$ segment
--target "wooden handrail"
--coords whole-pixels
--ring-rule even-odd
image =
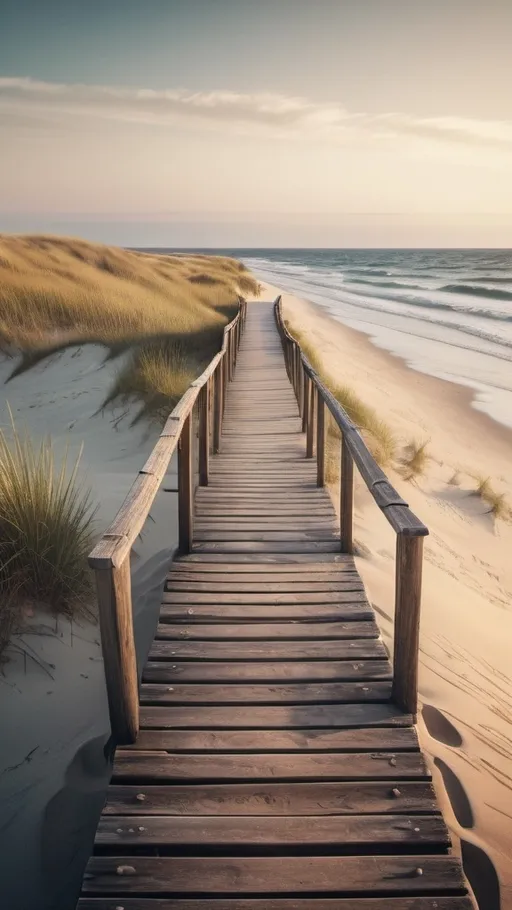
[[[340,546],[342,552],[353,553],[353,465],[357,467],[376,503],[396,533],[395,627],[394,644],[394,672],[392,697],[406,711],[416,715],[418,694],[419,629],[420,618],[423,539],[429,533],[427,528],[414,514],[376,462],[359,431],[347,413],[325,385],[302,351],[300,345],[288,330],[283,319],[280,295],[274,305],[276,322],[282,343],[287,371],[295,392],[307,441],[306,457],[313,457],[314,435],[315,398],[317,402],[317,484],[323,487],[325,472],[325,431],[324,408],[328,408],[341,432],[340,529]]]
[[[232,377],[247,311],[247,302],[239,297],[238,314],[224,329],[222,347],[199,377],[191,384],[169,416],[154,448],[135,480],[116,516],[89,556],[89,564],[95,572],[103,656],[112,734],[115,744],[129,744],[135,741],[138,731],[138,680],[133,625],[131,594],[130,555],[132,547],[143,527],[174,452],[178,449],[179,550],[190,552],[193,538],[193,502],[192,427],[194,407],[197,401],[200,407],[198,428],[199,440],[199,485],[208,485],[210,438],[211,434],[214,450],[218,449],[222,426],[223,408],[215,405],[212,429],[209,418],[209,404],[212,382],[214,386],[215,403],[225,401],[225,383]]]

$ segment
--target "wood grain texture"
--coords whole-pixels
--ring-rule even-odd
[[[240,894],[335,894],[339,896],[372,892],[396,895],[417,894],[419,886],[424,894],[438,894],[443,892],[465,893],[466,889],[459,860],[450,856],[421,856],[421,866],[417,855],[409,856],[339,856],[287,857],[285,863],[281,857],[205,857],[153,858],[132,856],[128,865],[125,856],[94,857],[88,864],[83,888],[84,894],[123,892],[150,894],[209,894],[213,895]],[[118,870],[128,866],[126,873]]]
[[[117,750],[112,780],[97,835],[94,855],[85,874],[79,910],[358,910],[470,910],[460,859],[450,854],[449,839],[413,725],[414,658],[405,651],[415,640],[419,585],[409,542],[422,529],[371,457],[362,439],[345,414],[341,537],[331,499],[325,489],[325,408],[340,416],[339,404],[319,390],[318,378],[283,325],[276,327],[269,304],[240,305],[240,319],[227,333],[218,359],[210,408],[204,384],[199,397],[199,481],[190,528],[190,552],[176,556],[166,579],[159,622],[139,691],[140,730],[137,741]],[[351,520],[354,462],[392,526],[401,527],[405,543],[399,556],[403,577],[397,603],[399,637],[394,656],[404,686],[395,704],[391,664],[352,556]],[[165,462],[166,443],[159,443],[146,465],[157,472]],[[214,456],[205,449],[205,426],[212,412]],[[194,390],[182,400],[177,421],[185,420]],[[170,441],[178,431],[176,416],[165,425]],[[127,544],[119,536],[111,547],[118,552]]]

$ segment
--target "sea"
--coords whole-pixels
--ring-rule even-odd
[[[468,387],[474,391],[473,406],[512,428],[512,250],[312,249],[232,249],[209,251],[239,257],[258,277],[322,307],[335,319],[366,334],[375,345],[400,357],[412,368]]]

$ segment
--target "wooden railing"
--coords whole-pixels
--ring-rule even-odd
[[[325,407],[329,410],[341,433],[340,510],[340,532],[341,552],[353,553],[353,510],[354,462],[376,503],[396,533],[394,660],[392,696],[395,702],[405,710],[415,715],[417,711],[419,636],[423,547],[423,539],[428,533],[426,526],[412,513],[407,504],[390,483],[368,449],[359,431],[343,408],[323,383],[283,321],[280,296],[275,303],[275,318],[283,346],[287,371],[296,395],[302,419],[302,427],[306,435],[306,458],[314,457],[316,437],[317,484],[322,487],[325,482]]]
[[[114,520],[89,556],[89,564],[95,571],[103,655],[112,734],[115,744],[127,744],[135,742],[139,726],[138,682],[132,611],[130,556],[132,547],[142,529],[173,454],[178,448],[178,503],[179,551],[190,552],[193,538],[193,467],[192,463],[193,413],[196,403],[198,410],[199,485],[207,486],[208,482],[210,447],[216,453],[219,447],[227,382],[232,378],[246,315],[247,303],[240,298],[238,315],[225,327],[222,348],[202,374],[192,383],[170,415],[151,454],[141,470]],[[213,386],[213,410],[210,403]]]

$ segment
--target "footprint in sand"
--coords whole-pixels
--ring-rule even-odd
[[[436,757],[434,763],[441,773],[446,790],[455,816],[459,824],[464,828],[472,828],[474,825],[474,817],[472,807],[466,792],[460,780],[452,770],[443,760]]]
[[[422,709],[422,715],[425,725],[430,736],[446,745],[454,747],[461,747],[463,742],[462,736],[456,728],[445,716],[442,712],[433,706],[425,704]]]
[[[461,848],[463,866],[472,888],[480,910],[500,910],[500,889],[499,880],[494,865],[489,857],[481,847],[462,839]]]

